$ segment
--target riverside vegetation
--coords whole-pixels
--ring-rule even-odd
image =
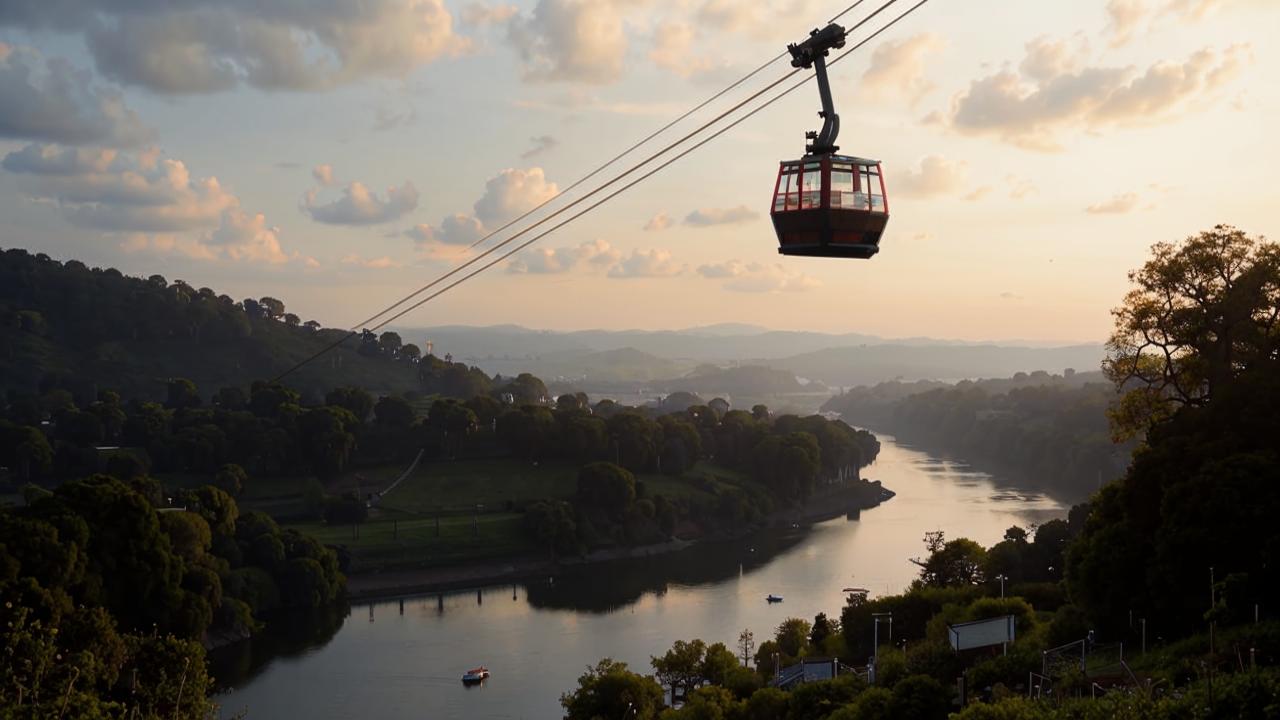
[[[1280,450],[1280,262],[1280,246],[1222,225],[1178,243],[1158,243],[1149,262],[1130,275],[1134,286],[1118,309],[1104,372],[1122,396],[1107,409],[1115,437],[1139,441],[1125,474],[1071,510],[1069,517],[1034,529],[1012,528],[991,548],[930,532],[919,579],[902,595],[873,598],[851,593],[837,623],[825,617],[786,620],[758,649],[749,630],[742,633],[736,653],[722,644],[682,641],[652,663],[655,674],[647,677],[606,658],[561,699],[569,719],[611,717],[632,706],[636,718],[754,720],[768,718],[854,720],[955,718],[959,720],[1273,718],[1280,707],[1280,625],[1273,611],[1280,548],[1272,524],[1280,511]],[[789,692],[766,686],[776,666],[804,656],[838,656],[855,665],[872,653],[874,613],[892,612],[895,644],[880,646],[874,687],[857,673],[800,686]],[[953,652],[946,639],[947,624],[1007,615],[1016,617],[1017,639],[1007,650]],[[681,709],[663,708],[664,688],[690,690]],[[971,690],[958,706],[957,679]],[[1114,644],[1124,642],[1123,664]]]
[[[272,298],[238,302],[156,276],[146,280],[7,250],[2,311],[8,361],[24,368],[9,374],[0,421],[0,478],[10,493],[0,515],[0,586],[5,602],[0,681],[5,717],[203,717],[211,708],[204,649],[246,636],[285,614],[316,613],[316,624],[344,611],[345,572],[531,554],[551,558],[683,538],[734,535],[817,496],[867,506],[880,502],[880,488],[857,477],[880,449],[872,435],[820,417],[773,417],[763,405],[741,412],[718,400],[666,413],[568,394],[550,402],[545,384],[533,376],[491,377],[475,368],[420,354],[392,333],[365,334],[351,351],[374,377],[406,380],[412,389],[380,395],[349,385],[322,390],[327,375],[300,378],[298,387],[261,382],[228,384],[210,393],[186,377],[147,378],[113,353],[146,347],[155,370],[216,343],[239,342],[242,349],[292,348],[282,358],[327,340],[325,332],[302,324]],[[411,465],[421,469],[384,498],[375,492]],[[114,380],[136,395],[108,390]]]

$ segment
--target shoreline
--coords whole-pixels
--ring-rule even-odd
[[[865,481],[863,485],[813,497],[802,506],[774,512],[763,522],[729,535],[711,535],[693,539],[673,539],[663,543],[637,547],[600,550],[578,557],[555,559],[527,555],[470,564],[446,565],[429,568],[413,568],[347,575],[347,600],[352,603],[518,583],[571,568],[676,553],[705,542],[733,540],[772,528],[790,525],[808,528],[818,523],[871,509],[892,498],[896,493],[883,487],[879,481]]]

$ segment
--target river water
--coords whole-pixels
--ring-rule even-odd
[[[917,574],[909,559],[923,554],[923,533],[942,529],[948,538],[966,536],[986,545],[999,540],[1008,526],[1036,523],[1065,515],[1065,507],[1044,495],[1006,487],[990,475],[894,442],[893,438],[879,434],[882,448],[877,462],[862,473],[897,492],[897,497],[853,520],[839,518],[808,529],[771,534],[719,545],[702,545],[675,555],[597,566],[536,582],[354,605],[348,617],[323,637],[257,638],[214,666],[232,689],[218,698],[225,718],[246,710],[249,720],[366,718],[377,720],[440,718],[553,720],[562,717],[558,695],[573,688],[585,667],[606,656],[625,661],[635,670],[650,672],[649,657],[664,652],[676,639],[700,638],[732,647],[741,629],[752,628],[758,643],[772,636],[774,628],[787,617],[813,618],[820,611],[838,617],[848,586],[863,587],[878,595],[902,590]],[[482,687],[466,688],[459,679],[464,670],[483,663],[494,674]],[[769,593],[783,595],[782,603],[767,604]]]

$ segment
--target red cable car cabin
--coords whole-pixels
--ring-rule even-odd
[[[869,259],[879,251],[879,243],[888,221],[888,203],[879,161],[828,153],[808,156],[800,160],[782,162],[776,184],[771,215],[779,243],[779,253],[786,255]]]

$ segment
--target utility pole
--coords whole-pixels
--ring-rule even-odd
[[[1145,656],[1146,650],[1146,618],[1140,618],[1141,628],[1141,639],[1142,655]]]

